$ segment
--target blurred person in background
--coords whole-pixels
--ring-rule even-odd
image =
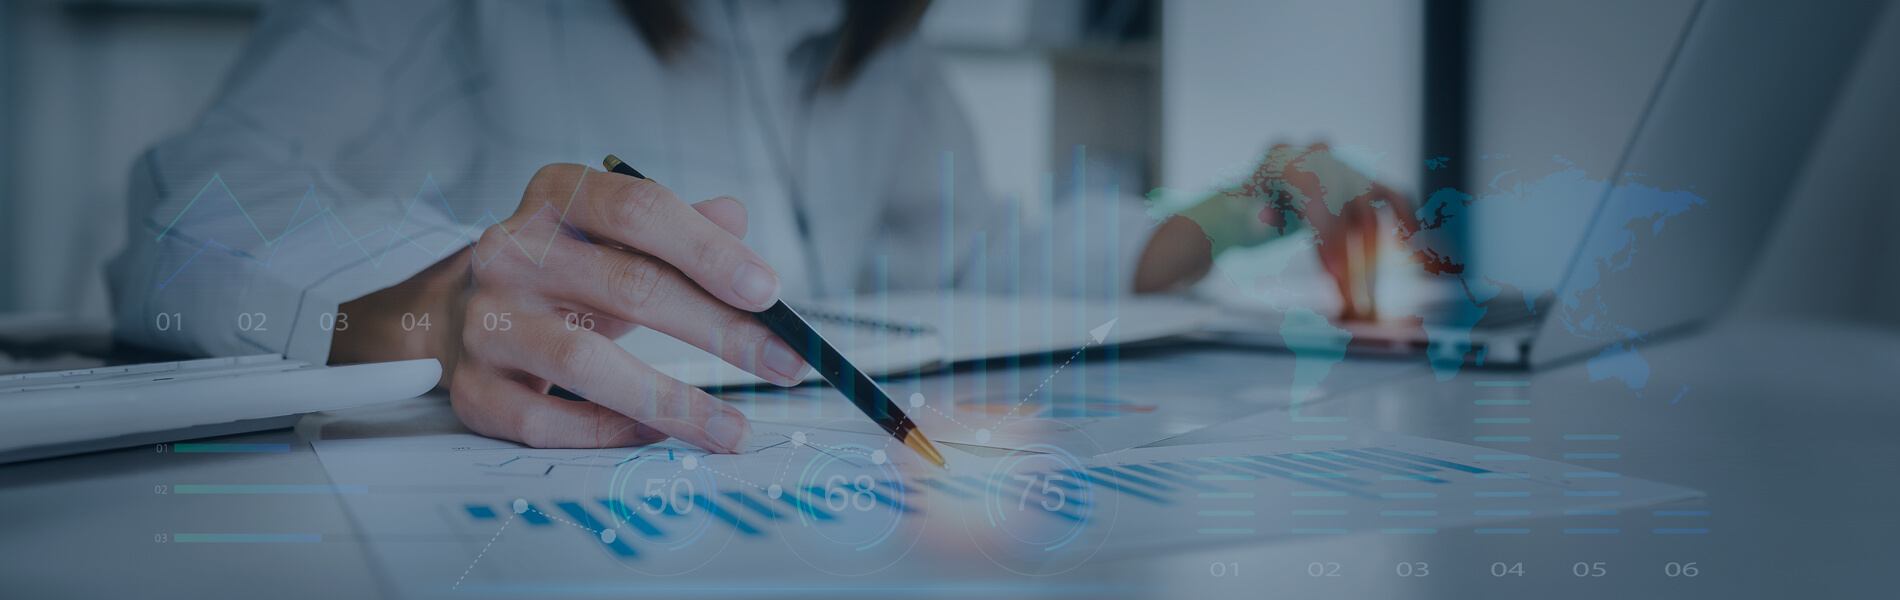
[[[1084,253],[1085,272],[1074,257],[1033,259],[977,246],[976,230],[1002,248],[1014,206],[983,194],[972,132],[932,51],[914,35],[928,0],[421,2],[285,0],[272,4],[214,102],[191,128],[144,153],[132,177],[130,247],[109,266],[120,338],[130,343],[193,355],[274,354],[334,364],[436,357],[456,414],[474,432],[540,447],[614,447],[677,438],[719,453],[746,449],[751,427],[737,409],[640,363],[611,340],[642,325],[698,346],[775,384],[794,384],[809,366],[747,314],[789,297],[884,289],[1017,289],[1019,281],[1049,281],[1059,295],[1154,293],[1181,289],[1201,279],[1224,248],[1259,244],[1303,225],[1317,230],[1322,262],[1339,283],[1346,318],[1370,317],[1369,269],[1352,267],[1376,245],[1378,205],[1408,217],[1401,196],[1338,164],[1324,147],[1277,147],[1264,155],[1255,176],[1157,224],[1133,201],[1077,215],[1058,211],[1040,232],[1059,253]],[[240,312],[268,314],[272,328],[248,331],[206,326],[155,331],[149,315],[173,312],[206,324]],[[642,180],[581,165],[614,153],[654,180]],[[243,208],[223,217],[193,203],[215,204],[226,191]],[[294,224],[273,240],[251,217]],[[203,285],[168,285],[187,265]],[[590,400],[578,403],[548,395],[556,384]],[[1015,239],[1027,253],[1046,245]]]

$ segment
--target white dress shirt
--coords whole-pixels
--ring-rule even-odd
[[[712,1],[689,4],[698,40],[671,64],[659,63],[614,1],[487,1],[285,0],[272,4],[214,102],[190,129],[151,148],[133,168],[128,248],[109,267],[118,337],[126,342],[195,355],[278,353],[303,360],[326,361],[333,327],[396,326],[337,320],[338,305],[400,282],[476,240],[484,229],[514,213],[530,175],[549,162],[598,163],[612,153],[692,202],[729,194],[747,204],[750,221],[745,242],[778,269],[786,298],[928,287],[1105,295],[1125,291],[1151,226],[1138,205],[1098,191],[1073,194],[1042,227],[1024,227],[1018,207],[985,194],[970,127],[932,51],[913,36],[879,51],[846,87],[809,92],[843,10],[837,0]],[[811,225],[808,247],[795,224],[794,188]],[[432,315],[431,327],[447,326],[446,315]]]

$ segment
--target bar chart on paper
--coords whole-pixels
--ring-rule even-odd
[[[962,559],[999,573],[1056,574],[1095,561],[1274,537],[1345,535],[1426,535],[1457,530],[1492,535],[1531,533],[1512,521],[1555,516],[1578,521],[1562,534],[1621,532],[1629,519],[1655,519],[1651,512],[1624,509],[1696,498],[1692,490],[1459,444],[1364,431],[1319,442],[1292,438],[1134,449],[1096,455],[1046,444],[1029,444],[983,456],[952,450],[949,471],[925,466],[888,437],[810,426],[755,422],[755,444],[745,455],[711,455],[680,443],[604,450],[538,450],[469,435],[315,442],[332,480],[365,487],[366,493],[342,496],[392,580],[421,595],[474,588],[508,590],[509,586],[719,573],[743,563],[747,580],[828,575],[899,574]]]

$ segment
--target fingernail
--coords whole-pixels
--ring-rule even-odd
[[[809,366],[785,344],[777,341],[771,341],[766,344],[763,354],[764,365],[770,370],[781,375],[794,382],[802,380],[805,373]]]
[[[769,307],[778,294],[779,282],[775,275],[760,266],[750,263],[743,263],[738,269],[733,281],[733,288],[736,294],[759,310]]]
[[[742,452],[749,447],[752,433],[748,423],[734,411],[723,410],[711,417],[707,423],[706,430],[709,438],[713,443],[723,445],[726,451],[734,453]]]

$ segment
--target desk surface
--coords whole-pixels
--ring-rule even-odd
[[[1053,578],[1026,578],[1000,572],[956,577],[903,595],[1083,595],[1259,597],[1263,590],[1346,597],[1843,597],[1868,595],[1897,557],[1889,505],[1897,484],[1884,475],[1900,458],[1891,430],[1900,410],[1891,386],[1900,367],[1900,334],[1829,322],[1728,322],[1695,336],[1643,348],[1651,382],[1640,397],[1616,378],[1592,381],[1587,362],[1531,373],[1488,373],[1529,380],[1512,415],[1531,418],[1510,432],[1529,441],[1479,444],[1550,459],[1593,449],[1565,434],[1616,433],[1616,472],[1705,490],[1703,535],[1653,535],[1649,511],[1630,511],[1619,535],[1561,535],[1572,517],[1523,521],[1536,535],[1508,537],[1452,532],[1431,536],[1356,535],[1208,549],[1083,567]],[[374,436],[461,430],[439,398],[307,418],[298,428],[228,438],[237,443],[290,443],[290,453],[167,455],[146,447],[0,467],[0,585],[9,597],[372,597],[388,588],[364,548],[373,532],[358,531],[336,495],[180,496],[155,494],[155,487],[183,483],[307,483],[327,477],[307,442],[322,435]],[[1424,371],[1348,391],[1310,408],[1383,430],[1462,442],[1497,433],[1496,425],[1473,423],[1500,407],[1474,404],[1473,386],[1440,384]],[[154,534],[179,531],[322,532],[323,544],[171,544],[155,542]],[[668,590],[704,597],[738,594],[709,575],[673,579]],[[808,595],[829,596],[870,580],[813,578]],[[1497,563],[1522,566],[1522,574],[1491,575]],[[1399,577],[1399,563],[1427,563],[1410,577]],[[1337,577],[1310,577],[1314,562]],[[1587,573],[1603,566],[1603,576],[1576,576],[1579,562]],[[1285,360],[1284,354],[1258,353],[1262,360]],[[1255,385],[1242,372],[1234,385]],[[1693,578],[1678,568],[1694,562]]]

